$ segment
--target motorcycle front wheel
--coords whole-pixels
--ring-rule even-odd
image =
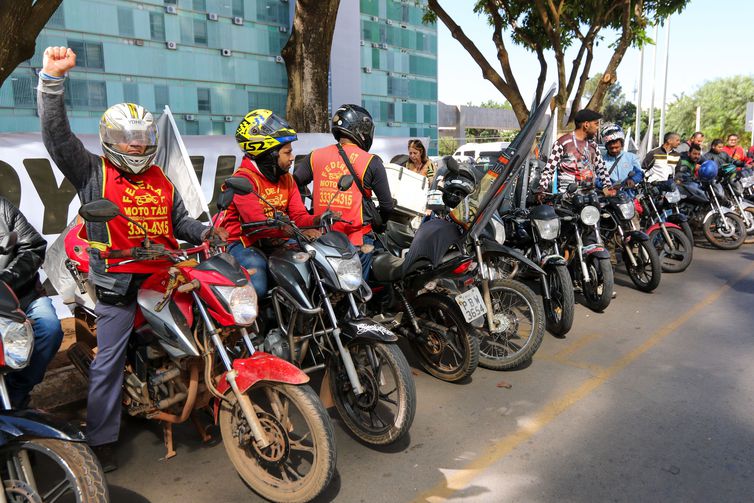
[[[435,293],[426,293],[414,299],[411,303],[423,335],[422,340],[417,337],[412,338],[412,345],[418,354],[420,363],[425,370],[434,377],[449,382],[457,382],[465,380],[476,370],[480,359],[480,342],[472,328],[465,320],[457,305],[446,296]]]
[[[662,269],[659,256],[655,248],[650,245],[648,241],[641,241],[635,240],[624,246],[623,255],[623,259],[628,275],[638,290],[645,292],[651,292],[659,286],[661,278]],[[636,264],[632,265],[631,258],[628,254],[632,255]]]
[[[609,305],[611,301],[614,285],[614,279],[612,266],[608,258],[587,257],[587,269],[590,277],[590,281],[582,281],[582,290],[586,306],[592,310],[598,312],[604,311]]]
[[[663,272],[675,273],[684,271],[691,263],[693,256],[693,249],[691,244],[682,230],[675,227],[666,227],[667,232],[671,242],[667,241],[661,227],[649,232],[650,242],[657,252],[660,258],[661,267]]]
[[[328,367],[330,391],[337,410],[346,426],[359,440],[369,445],[389,445],[401,439],[409,430],[414,418],[416,409],[416,389],[408,362],[403,354],[395,344],[376,343],[371,341],[355,340],[346,345],[350,352],[363,392],[356,396],[340,358],[334,357],[330,358]]]
[[[100,463],[89,447],[84,443],[52,439],[31,439],[8,444],[0,450],[2,458],[2,478],[4,482],[5,500],[13,502],[43,503],[47,502],[104,503],[109,501],[108,489]]]
[[[268,382],[260,382],[246,392],[268,437],[273,443],[261,449],[252,437],[250,428],[233,393],[220,405],[219,424],[225,449],[234,467],[244,481],[258,494],[269,500],[279,502],[306,502],[314,498],[328,486],[334,472],[336,463],[336,451],[333,427],[328,415],[315,392],[307,385],[296,385]]]
[[[729,212],[723,215],[715,214],[704,221],[703,228],[704,234],[708,241],[714,246],[720,249],[730,250],[739,248],[744,242],[747,236],[746,227],[742,218],[736,214]]]
[[[744,241],[744,244],[754,244],[754,207],[747,207],[743,209],[745,213],[743,216],[746,225],[747,235]]]
[[[575,304],[573,286],[569,273],[565,265],[550,266],[545,268],[546,278],[550,295],[550,299],[544,299],[544,304],[547,330],[555,336],[562,336],[569,332],[573,324],[575,308]]]

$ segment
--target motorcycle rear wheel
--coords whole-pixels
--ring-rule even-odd
[[[426,342],[421,342],[415,336],[412,341],[412,346],[418,354],[420,363],[430,375],[447,382],[457,382],[465,380],[476,370],[480,359],[480,342],[471,326],[467,324],[457,305],[446,296],[435,293],[426,293],[413,300],[411,304],[423,333]],[[434,326],[428,326],[427,322],[431,322]]]
[[[36,503],[49,501],[57,497],[54,501],[84,503],[105,503],[109,501],[109,493],[101,465],[92,451],[85,443],[41,438],[9,443],[0,450],[5,494],[7,501]],[[21,452],[33,453],[34,463],[28,463],[28,457]]]
[[[655,248],[659,255],[662,269],[663,272],[673,273],[682,272],[690,265],[693,257],[693,248],[685,234],[682,230],[674,227],[666,227],[669,236],[673,244],[674,249],[671,249],[665,238],[661,228],[658,228],[649,233],[650,242]]]
[[[590,277],[590,282],[582,281],[582,290],[586,306],[592,310],[598,312],[604,311],[609,305],[611,301],[614,285],[614,278],[612,266],[608,258],[587,257],[587,267]]]
[[[389,445],[401,439],[409,430],[414,418],[416,409],[416,389],[408,362],[397,345],[357,340],[347,344],[364,392],[356,397],[343,365],[336,357],[330,358],[328,371],[330,389],[335,406],[347,428],[361,441],[369,445]]]
[[[335,438],[332,424],[326,411],[315,392],[307,385],[296,385],[267,382],[261,382],[249,389],[247,393],[267,434],[274,442],[261,450],[253,441],[246,421],[233,393],[220,406],[219,423],[226,452],[239,475],[255,492],[267,499],[278,502],[306,502],[314,498],[328,486],[335,470],[336,458]]]
[[[703,226],[704,235],[711,244],[720,249],[730,250],[739,248],[744,242],[747,236],[745,224],[741,217],[734,213],[729,212],[722,216],[716,214],[704,221]],[[723,227],[723,217],[730,228],[726,231]]]
[[[634,241],[627,246],[631,247],[630,251],[636,261],[636,266],[632,266],[628,250],[624,248],[623,253],[623,259],[628,275],[638,290],[645,292],[651,292],[659,286],[661,278],[662,269],[659,256],[655,248],[650,245],[648,241]]]
[[[575,303],[573,285],[568,271],[565,265],[549,266],[545,269],[550,295],[550,299],[544,299],[544,305],[546,320],[546,327],[549,332],[556,336],[563,336],[569,332],[573,324],[575,309]]]
[[[754,244],[754,207],[746,207],[744,210],[746,214],[745,217],[745,224],[749,218],[748,223],[752,223],[752,225],[747,227],[747,235],[744,241],[744,244]]]

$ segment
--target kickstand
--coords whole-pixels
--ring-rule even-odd
[[[192,423],[193,423],[202,440],[203,443],[208,443],[212,441],[212,436],[206,432],[207,428],[203,426],[195,413],[192,413],[191,416]]]
[[[167,460],[177,455],[173,447],[173,438],[172,423],[168,422],[163,422],[164,443],[166,447],[166,456],[160,460]]]

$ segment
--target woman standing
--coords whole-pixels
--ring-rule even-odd
[[[409,160],[403,165],[412,171],[428,178],[430,184],[434,176],[435,170],[433,163],[429,159],[426,152],[426,149],[421,141],[417,139],[413,139],[408,141],[408,146]]]

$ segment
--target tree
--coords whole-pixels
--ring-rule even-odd
[[[545,54],[552,51],[557,67],[557,93],[553,102],[562,116],[569,98],[574,95],[574,102],[579,103],[591,69],[594,48],[603,39],[602,30],[608,28],[616,30],[619,36],[610,47],[614,52],[586,108],[598,109],[609,86],[617,81],[616,70],[630,44],[641,45],[650,41],[646,34],[647,25],[683,9],[689,0],[616,0],[609,2],[600,0],[476,0],[474,11],[486,17],[493,29],[492,39],[495,44],[502,75],[495,70],[475,45],[441,6],[438,0],[429,0],[425,21],[433,21],[439,17],[452,34],[470,54],[482,71],[483,77],[494,85],[511,104],[520,125],[525,124],[529,111],[517,85],[503,34],[503,30],[510,30],[513,42],[536,54],[540,68],[536,91],[536,100],[542,99],[548,64]],[[565,51],[573,46],[579,49],[570,66],[565,59]],[[570,123],[577,109],[571,109]]]
[[[621,85],[616,82],[608,86],[601,106],[597,110],[603,114],[603,121],[619,124],[624,130],[634,126],[636,107],[634,104],[627,101]],[[602,73],[597,73],[586,82],[583,93],[585,98],[591,98],[594,94],[602,78]],[[580,104],[574,103],[573,108],[580,108]]]
[[[36,38],[47,22],[61,4],[62,0],[15,0],[2,2],[0,6],[0,31],[4,34],[0,41],[0,86],[20,63],[33,57],[35,50]]]
[[[739,135],[741,144],[749,144],[751,139],[750,133],[745,132],[745,115],[746,103],[754,100],[754,76],[735,76],[727,78],[722,78],[707,82],[691,95],[682,95],[669,105],[666,120],[666,130],[678,132],[685,137],[695,131],[695,120],[697,107],[701,107],[701,128],[708,143],[715,138],[722,138],[724,141],[728,134],[734,133]]]
[[[296,5],[292,33],[281,53],[286,65],[288,77],[288,90],[286,119],[297,130],[308,132],[329,132],[330,118],[328,111],[328,81],[331,47],[340,0],[297,0]]]
[[[440,137],[438,147],[439,155],[442,156],[448,155],[452,155],[458,147],[458,142],[454,138],[448,137]]]

